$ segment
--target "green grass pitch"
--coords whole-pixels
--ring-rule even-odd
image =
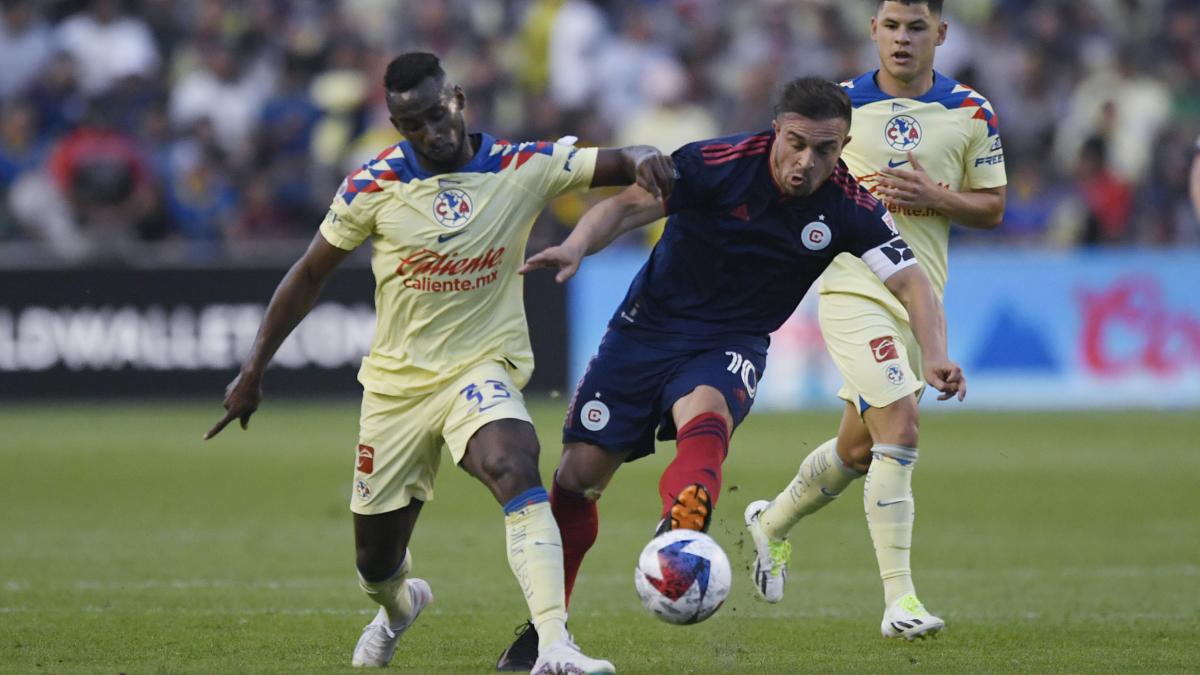
[[[754,414],[736,435],[712,532],[730,555],[735,571],[732,596],[713,619],[693,627],[670,627],[643,613],[633,592],[632,568],[657,519],[656,481],[671,449],[623,469],[601,503],[601,537],[582,570],[570,625],[586,652],[611,659],[622,673],[977,672],[1197,672],[1200,664],[1200,418],[1194,413],[927,414],[915,484],[918,514],[913,563],[922,600],[949,623],[940,639],[909,644],[880,638],[881,590],[860,503],[861,484],[794,531],[792,573],[784,602],[770,607],[752,598],[740,518],[744,505],[782,489],[806,451],[833,433],[834,414]],[[215,399],[210,403],[12,406],[0,410],[0,673],[294,673],[348,670],[351,648],[374,611],[355,586],[348,502],[357,416],[356,401],[267,403],[246,433],[232,426],[213,442],[199,440],[221,411]],[[415,574],[429,580],[437,599],[402,641],[392,668],[413,673],[487,673],[526,612],[504,556],[501,511],[484,489],[447,462],[414,539]],[[533,405],[543,444],[542,475],[549,476],[558,456],[557,431],[564,402],[558,399]]]

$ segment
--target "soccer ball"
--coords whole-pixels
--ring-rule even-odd
[[[728,594],[731,582],[731,572],[729,560],[719,545],[707,534],[691,530],[676,529],[655,537],[641,552],[635,572],[635,587],[644,607],[659,619],[674,624],[694,624],[709,618],[722,605]]]

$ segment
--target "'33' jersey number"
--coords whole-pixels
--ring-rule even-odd
[[[488,379],[483,382],[482,386],[472,383],[463,388],[460,392],[468,402],[472,403],[472,412],[483,412],[513,397],[503,381]]]

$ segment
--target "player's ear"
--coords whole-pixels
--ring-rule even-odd
[[[939,21],[938,30],[938,35],[936,43],[937,47],[943,45],[946,39],[948,30],[948,22],[944,21]]]
[[[461,87],[461,86],[456,84],[453,89],[454,95],[460,110],[464,109],[466,104],[466,98],[465,93]]]
[[[852,139],[851,135],[847,135],[844,139],[842,143],[842,148],[844,148],[848,146]]]
[[[876,16],[872,16],[870,24],[870,37],[872,41],[877,41],[877,28],[878,24]]]
[[[780,128],[777,119],[772,119],[772,128],[774,133],[778,136],[780,131]]]

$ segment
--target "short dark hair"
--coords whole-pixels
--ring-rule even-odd
[[[384,85],[387,92],[397,93],[408,91],[430,77],[442,78],[445,74],[436,55],[425,52],[409,52],[396,57],[388,65],[384,79]]]
[[[943,0],[879,0],[877,4],[877,11],[886,2],[891,1],[906,5],[910,5],[923,4],[928,6],[931,14],[941,16],[943,7]]]
[[[840,86],[822,78],[809,76],[795,79],[783,86],[775,110],[776,116],[785,113],[795,113],[813,120],[824,120],[842,117],[850,125],[852,108],[850,98]]]

